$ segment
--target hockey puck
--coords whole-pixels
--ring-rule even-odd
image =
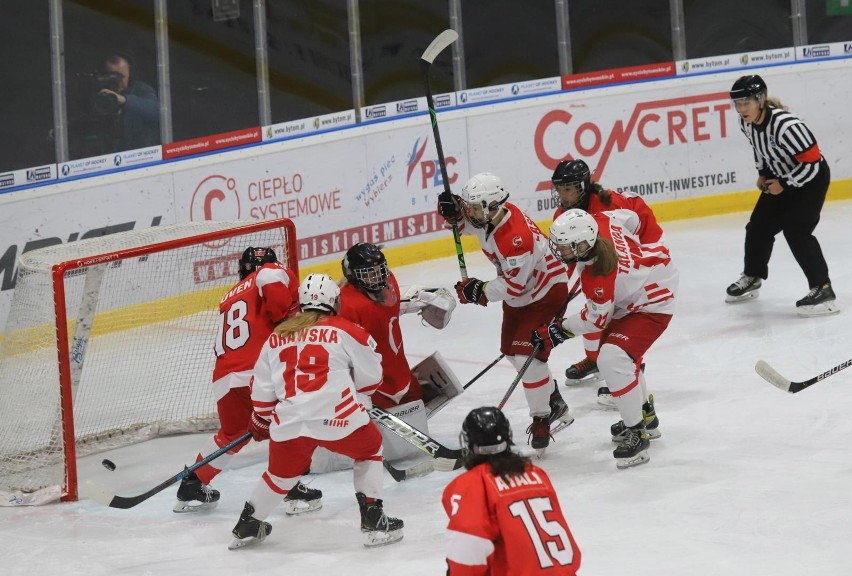
[[[102,461],[102,465],[107,469],[113,472],[116,468],[116,466],[111,460],[105,459]]]

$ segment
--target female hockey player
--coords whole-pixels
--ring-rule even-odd
[[[666,329],[672,317],[679,276],[664,243],[642,245],[635,233],[639,225],[638,215],[628,210],[605,212],[594,217],[581,209],[571,209],[559,217],[549,229],[550,246],[553,254],[565,263],[576,263],[586,301],[584,308],[575,314],[540,327],[532,335],[533,343],[541,342],[547,350],[578,334],[602,330],[598,366],[608,384],[622,419],[611,427],[612,440],[619,444],[613,454],[620,469],[648,462],[649,438],[660,437],[659,422],[640,367],[644,354]]]
[[[310,274],[299,287],[300,313],[278,325],[263,346],[254,369],[251,391],[253,408],[250,429],[255,440],[270,439],[268,466],[245,505],[238,522],[231,533],[236,537],[229,548],[234,549],[264,539],[271,531],[271,525],[264,521],[276,506],[297,484],[301,475],[307,470],[314,450],[319,446],[354,459],[354,485],[361,515],[361,530],[365,536],[365,546],[388,544],[402,539],[403,521],[385,515],[381,498],[383,475],[381,435],[370,418],[364,405],[382,382],[381,360],[373,341],[364,329],[338,316],[340,291],[338,285],[326,274]]]
[[[449,520],[447,528],[447,576],[511,576],[525,574],[536,574],[558,576],[575,576],[581,565],[581,554],[564,517],[553,485],[544,470],[512,451],[512,434],[508,420],[497,407],[481,407],[470,412],[463,423],[460,441],[466,451],[465,472],[452,481],[444,490],[442,502]]]

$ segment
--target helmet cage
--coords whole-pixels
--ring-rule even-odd
[[[563,160],[557,166],[551,178],[552,185],[551,190],[552,199],[564,209],[568,209],[583,206],[585,198],[587,197],[591,188],[591,174],[588,165],[582,160],[575,160],[567,161]],[[568,186],[574,186],[577,192],[577,197],[571,204],[567,204],[563,201],[559,192],[560,187],[566,187]]]
[[[365,267],[353,269],[352,272],[358,285],[370,292],[379,292],[388,286],[389,271],[385,262],[383,261],[371,267]]]
[[[588,258],[591,251],[594,247],[597,239],[598,225],[593,216],[581,209],[570,209],[558,217],[551,226],[549,233],[549,248],[555,257],[566,264],[576,260],[582,261]],[[562,250],[565,246],[569,248],[574,258],[566,258]]]

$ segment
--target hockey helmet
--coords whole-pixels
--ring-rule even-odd
[[[239,276],[241,280],[245,278],[263,264],[278,262],[276,254],[272,248],[264,247],[248,247],[243,253],[239,261]]]
[[[499,454],[507,451],[512,444],[512,434],[509,421],[500,409],[495,407],[481,407],[471,411],[464,420],[460,437],[460,442],[463,448],[476,455],[490,455]]]
[[[342,272],[349,282],[359,288],[371,293],[378,293],[384,290],[388,284],[389,272],[385,256],[377,246],[369,243],[357,243],[347,251],[342,261]]]
[[[598,231],[598,224],[592,215],[580,209],[575,208],[565,212],[554,221],[549,230],[549,244],[551,252],[560,260],[566,263],[576,260],[583,260],[589,253],[596,243]],[[565,246],[571,250],[573,257],[566,257],[564,250]]]
[[[758,75],[747,75],[739,78],[735,81],[730,91],[730,98],[735,101],[751,97],[755,99],[759,99],[761,95],[765,96],[768,90],[765,81]]]
[[[491,172],[483,172],[472,177],[465,185],[462,190],[461,197],[463,211],[467,220],[476,228],[482,228],[491,221],[490,213],[496,210],[506,202],[509,196],[500,178]]]
[[[302,311],[312,310],[327,313],[335,314],[339,311],[340,299],[340,289],[336,282],[327,274],[309,274],[299,286],[299,304]]]
[[[552,184],[551,194],[554,201],[562,205],[565,209],[588,206],[587,198],[591,187],[591,175],[589,166],[581,159],[560,161],[553,173],[551,178]],[[577,196],[567,204],[561,199],[560,190],[566,193],[572,186]]]

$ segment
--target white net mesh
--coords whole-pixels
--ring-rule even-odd
[[[260,224],[268,228],[247,231],[245,222],[216,222],[190,223],[115,234],[29,252],[20,258],[16,287],[0,350],[0,497],[0,505],[26,502],[26,495],[63,486],[66,471],[52,276],[52,265],[147,246],[124,257],[65,272],[64,285],[73,393],[73,427],[78,456],[165,434],[216,429],[218,425],[211,388],[218,301],[238,279],[238,260],[247,246],[272,246],[281,261],[295,267],[295,255],[288,251],[288,231],[280,222]],[[150,246],[223,230],[224,238],[153,252]]]

